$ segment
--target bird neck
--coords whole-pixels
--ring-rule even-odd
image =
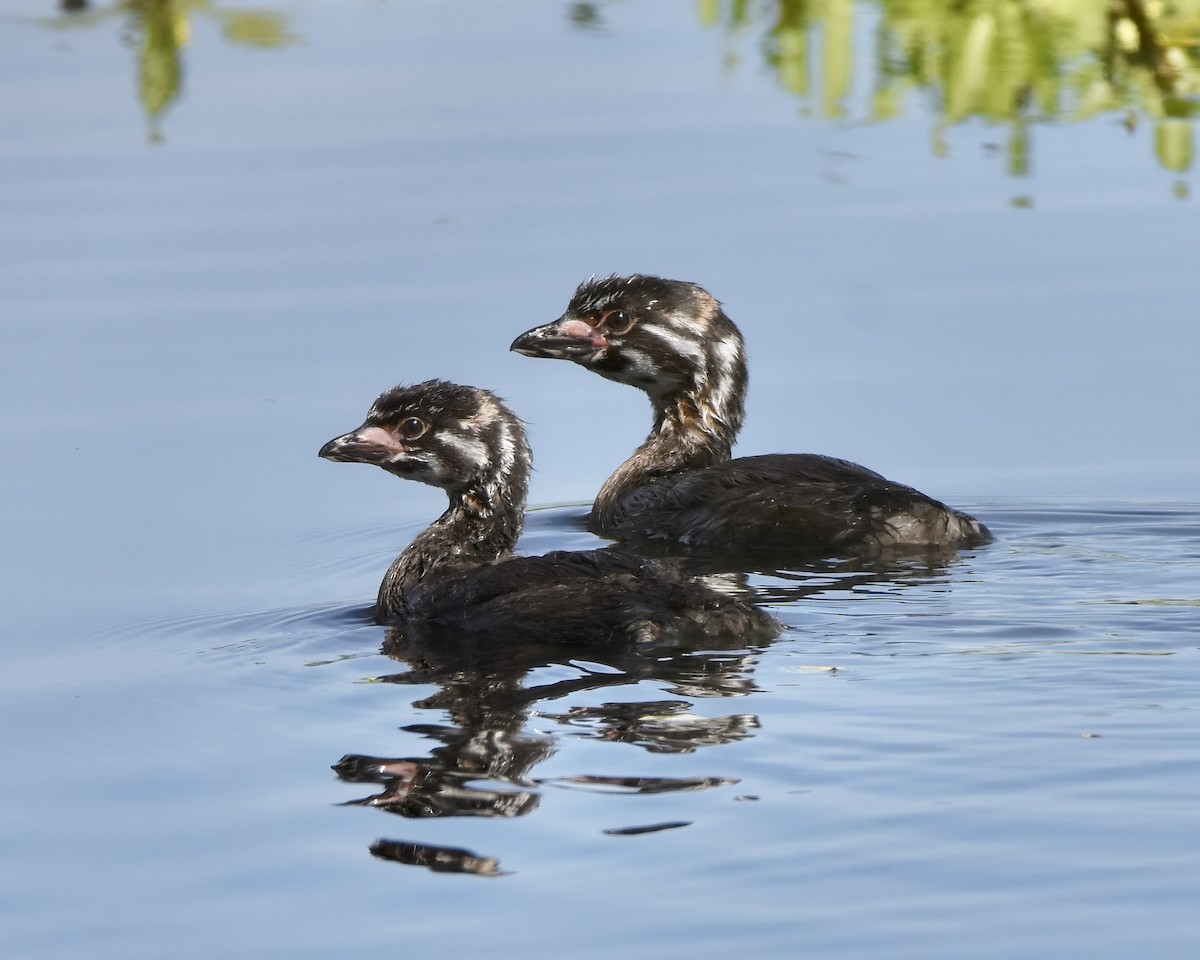
[[[380,585],[376,608],[376,619],[380,622],[397,619],[403,613],[405,592],[419,584],[451,574],[493,563],[511,556],[523,530],[529,463],[526,456],[517,458],[512,475],[502,480],[476,483],[462,489],[448,491],[449,505],[446,511],[414,540],[391,564]]]
[[[707,467],[728,461],[743,418],[745,389],[714,391],[695,388],[653,398],[654,427],[644,442],[606,481],[597,497],[592,510],[592,528],[601,531],[612,528],[620,505],[628,495],[654,478]],[[713,402],[714,397],[723,401],[719,405]]]
[[[674,360],[661,359],[658,364],[663,373],[647,390],[654,413],[654,427],[645,441],[608,482],[613,483],[618,476],[627,483],[729,461],[734,441],[744,421],[748,371],[742,334],[713,299],[705,294],[702,303],[692,311],[699,319],[686,322],[687,316],[667,317],[675,325],[658,328],[658,337],[674,347]]]

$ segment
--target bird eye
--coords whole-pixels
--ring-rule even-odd
[[[630,317],[620,310],[613,310],[604,314],[601,320],[601,324],[605,327],[608,333],[615,334],[623,334],[629,331],[635,323],[634,319]]]
[[[418,438],[426,432],[428,425],[423,421],[416,417],[411,417],[402,421],[397,428],[400,435],[407,440],[413,440]]]

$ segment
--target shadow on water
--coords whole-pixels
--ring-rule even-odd
[[[959,3],[916,4],[902,0],[839,0],[818,4],[779,0],[752,5],[736,0],[703,0],[698,10],[701,26],[724,34],[726,70],[739,68],[748,36],[757,47],[751,58],[764,64],[782,90],[804,102],[804,114],[834,121],[888,122],[902,116],[916,96],[935,114],[931,150],[940,156],[950,154],[947,131],[972,120],[1007,128],[1006,167],[1011,177],[1027,176],[1032,168],[1032,130],[1035,125],[1089,120],[1106,114],[1118,118],[1131,135],[1143,122],[1153,125],[1153,152],[1161,167],[1183,175],[1194,162],[1194,119],[1200,112],[1200,0],[1153,3],[1142,0],[965,0]],[[299,41],[285,13],[221,5],[205,0],[126,0],[106,5],[64,0],[61,14],[38,22],[56,30],[120,21],[127,43],[137,54],[137,92],[149,124],[151,141],[161,142],[161,117],[183,92],[184,56],[196,20],[216,21],[228,43],[259,49],[282,49]],[[569,3],[566,18],[578,30],[604,35],[607,17],[618,8],[608,3]],[[862,64],[859,25],[875,24],[870,59]],[[866,82],[873,92],[865,106],[852,105],[853,95]],[[1186,182],[1175,186],[1177,196],[1187,196]],[[1017,197],[1013,205],[1029,205],[1029,197]]]

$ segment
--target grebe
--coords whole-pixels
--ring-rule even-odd
[[[486,390],[435,380],[388,390],[377,399],[361,426],[324,444],[318,455],[329,460],[376,464],[393,475],[440,487],[449,497],[449,508],[396,558],[383,577],[375,608],[375,621],[399,626],[406,637],[436,641],[450,636],[516,643],[635,643],[727,637],[769,637],[778,632],[778,622],[748,602],[676,572],[670,565],[611,548],[587,552],[559,551],[536,557],[512,557],[524,523],[531,455],[522,423],[502,401]]]
[[[593,504],[588,525],[592,532],[615,540],[671,540],[698,547],[786,557],[827,553],[876,554],[898,550],[969,547],[991,541],[991,534],[979,520],[855,463],[817,454],[772,454],[731,459],[731,448],[743,422],[748,370],[742,336],[716,299],[697,284],[642,275],[592,279],[579,286],[561,318],[520,334],[510,348],[526,356],[570,360],[606,378],[640,388],[650,397],[655,421],[649,437],[605,482]]]

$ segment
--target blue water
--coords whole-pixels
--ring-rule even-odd
[[[861,58],[844,119],[816,117],[754,61],[726,70],[727,39],[684,4],[603,4],[600,29],[578,27],[579,8],[557,3],[275,3],[298,42],[269,50],[230,43],[219,16],[192,11],[181,98],[150,128],[139,104],[129,17],[108,6],[64,22],[47,5],[19,2],[0,18],[0,59],[22,83],[1,100],[0,436],[6,455],[0,511],[5,575],[0,711],[7,772],[0,798],[0,949],[9,957],[328,956],[335,951],[763,957],[1193,957],[1200,943],[1197,731],[1200,727],[1200,458],[1196,446],[1196,204],[1174,188],[1196,177],[1156,167],[1146,127],[1131,135],[1112,117],[1037,127],[1031,176],[1010,178],[989,150],[998,130],[975,122],[946,131],[949,156],[933,154],[929,103],[917,98],[891,123],[865,122],[876,7],[853,4]],[[827,566],[751,573],[748,582],[787,629],[765,647],[513,664],[506,671],[423,674],[379,654],[383,634],[365,612],[388,561],[442,508],[437,492],[315,457],[322,442],[358,423],[374,395],[394,383],[443,376],[496,389],[528,421],[537,459],[525,552],[594,546],[578,522],[588,498],[650,427],[644,398],[576,368],[507,354],[514,334],[559,314],[576,282],[592,274],[635,269],[698,280],[720,297],[747,336],[754,379],[740,453],[802,449],[853,458],[980,516],[998,540],[940,568]]]
[[[1045,954],[1050,948],[1114,958],[1142,948],[1181,958],[1196,936],[1195,744],[1200,510],[1174,505],[971,504],[1001,539],[939,570],[782,572],[752,578],[788,629],[762,649],[519,663],[489,673],[463,668],[434,678],[377,655],[383,629],[366,623],[363,606],[331,601],[275,610],[230,604],[210,615],[99,626],[68,672],[6,690],[5,704],[25,731],[8,752],[20,786],[4,803],[25,813],[9,819],[6,936],[18,956],[124,949],[136,955],[287,951],[316,956],[345,944],[387,950],[397,937],[443,939],[457,950],[527,952],[557,941],[588,957],[621,950],[716,955],[735,949],[782,957],[800,942],[831,956]],[[537,548],[576,543],[576,508],[535,513],[529,543]],[[342,783],[327,769],[346,755],[365,756]],[[361,530],[364,559],[393,535]]]

